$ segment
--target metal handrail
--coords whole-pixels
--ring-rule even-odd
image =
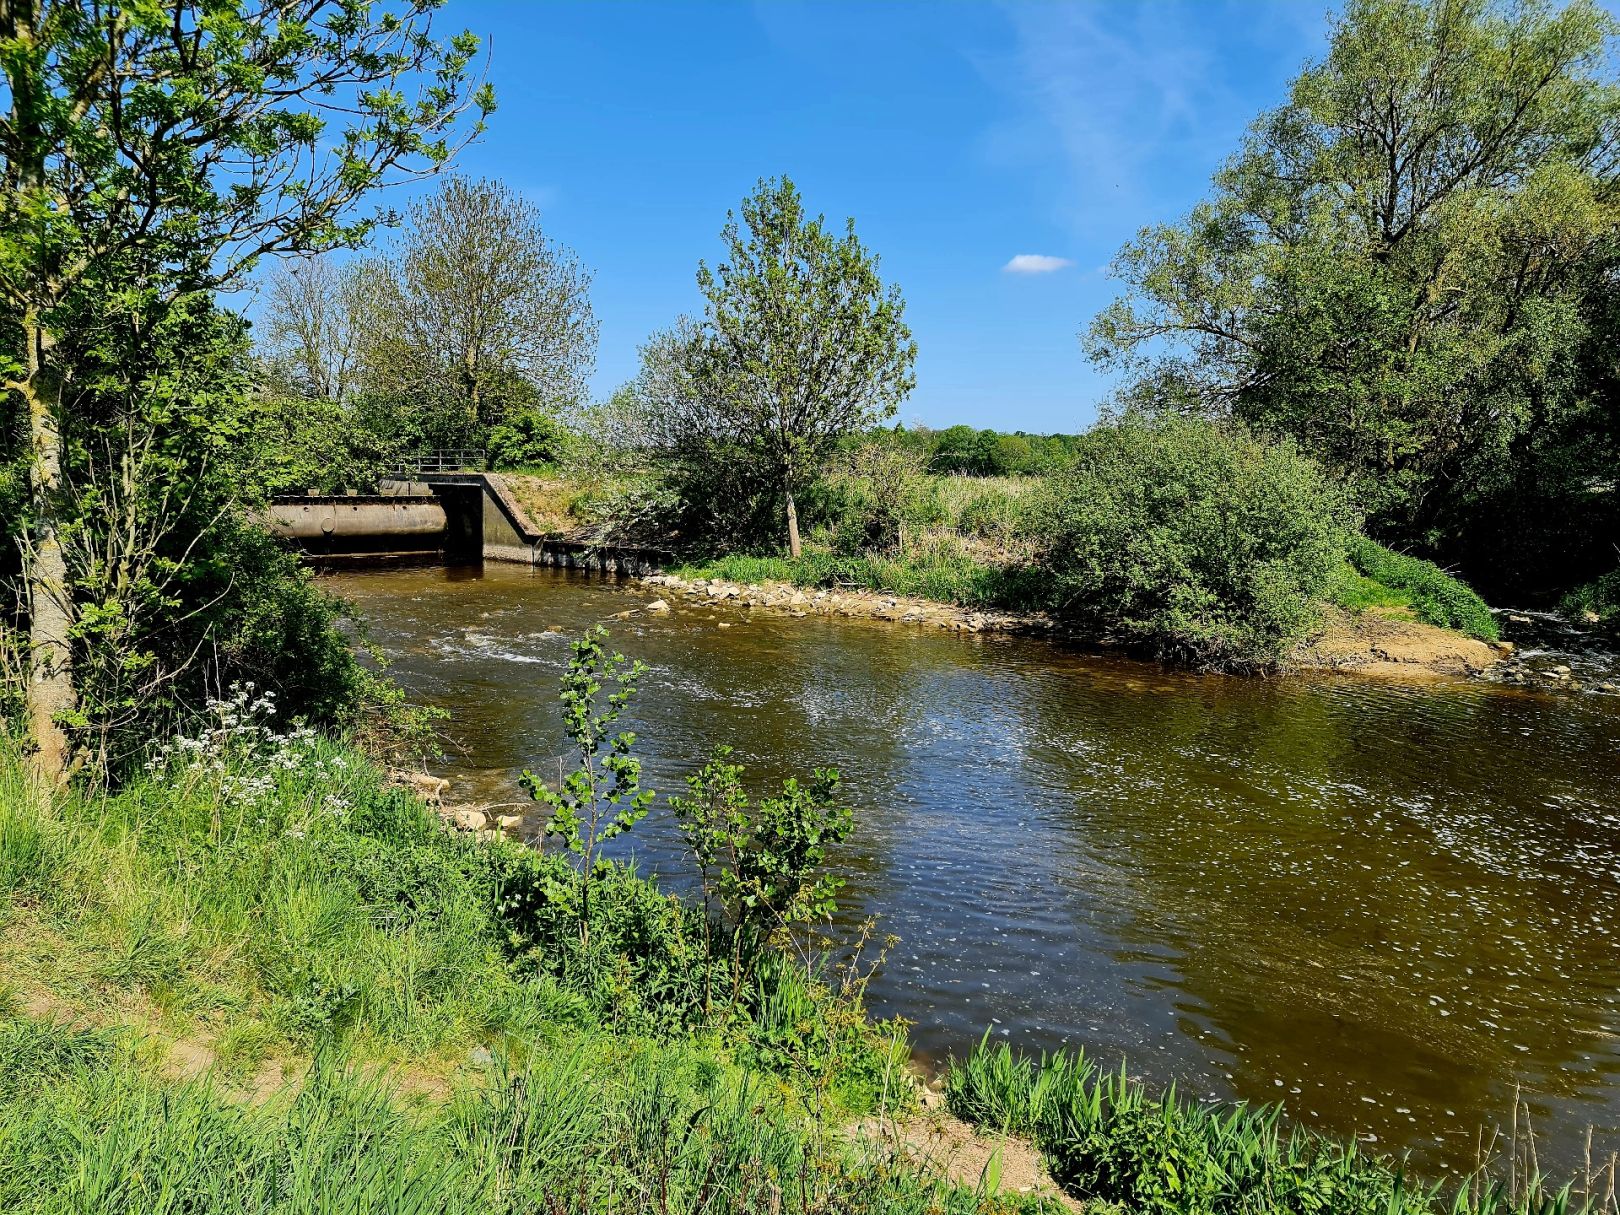
[[[486,453],[479,449],[440,449],[405,458],[396,471],[407,474],[444,473],[467,469],[482,470],[486,462]]]

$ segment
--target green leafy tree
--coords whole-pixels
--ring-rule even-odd
[[[375,221],[354,215],[355,204],[380,184],[441,165],[482,123],[459,121],[468,110],[487,115],[494,97],[468,75],[477,42],[469,33],[437,40],[430,21],[437,0],[294,0],[270,5],[227,0],[162,0],[112,5],[97,0],[10,0],[0,6],[0,64],[8,107],[0,121],[0,287],[5,309],[4,379],[7,407],[21,417],[30,486],[30,521],[20,538],[28,607],[28,720],[40,776],[57,782],[67,769],[69,745],[63,726],[75,704],[70,635],[75,612],[61,534],[76,508],[63,478],[63,451],[76,425],[69,386],[84,342],[99,340],[105,324],[149,324],[176,302],[234,284],[266,254],[356,244]]]
[[[538,208],[502,182],[451,177],[433,195],[412,204],[396,250],[375,268],[375,284],[358,319],[361,354],[367,386],[400,401],[448,402],[473,440],[482,442],[489,428],[525,410],[555,414],[583,403],[596,352],[598,328],[589,299],[590,276],[572,251],[545,235]]]
[[[598,854],[603,844],[627,832],[644,818],[655,793],[640,784],[641,763],[632,753],[636,735],[629,730],[615,733],[613,729],[646,667],[638,661],[628,666],[624,654],[606,652],[607,629],[597,625],[574,643],[571,661],[562,681],[563,727],[576,748],[577,764],[553,790],[531,771],[525,770],[521,780],[533,799],[551,810],[545,834],[558,837],[578,860],[578,879],[574,893],[582,948],[589,949],[592,882],[599,880],[610,864]]]
[[[903,318],[904,304],[898,288],[879,279],[877,259],[859,242],[850,219],[841,238],[828,230],[823,217],[809,217],[795,184],[785,177],[761,182],[722,229],[727,257],[713,268],[702,263],[697,277],[707,303],[700,330],[680,351],[690,365],[690,389],[679,397],[689,408],[670,419],[680,446],[698,460],[719,458],[737,461],[756,485],[780,496],[791,555],[801,555],[796,497],[817,477],[841,438],[891,415],[914,386],[915,343]]]
[[[744,769],[731,761],[732,748],[718,746],[707,763],[687,780],[688,796],[670,797],[670,806],[700,873],[708,919],[719,913],[729,930],[735,999],[739,994],[756,951],[772,934],[791,933],[795,926],[831,917],[843,880],[824,870],[828,848],[844,841],[853,829],[853,812],[838,801],[839,773],[834,769],[817,769],[807,785],[790,778],[783,782],[780,793],[753,803],[743,785]]]
[[[1127,398],[1165,410],[1233,414],[1263,429],[1283,431],[1354,483],[1377,528],[1403,542],[1444,545],[1490,495],[1511,489],[1517,470],[1534,467],[1578,485],[1544,447],[1583,407],[1591,386],[1588,350],[1613,334],[1593,328],[1597,297],[1610,294],[1620,202],[1616,187],[1620,101],[1613,74],[1614,19],[1593,2],[1498,4],[1490,0],[1351,0],[1334,24],[1329,52],[1292,81],[1286,104],[1259,117],[1238,153],[1216,178],[1213,195],[1179,224],[1145,229],[1115,260],[1127,294],[1095,320],[1086,339],[1092,357],[1135,377]],[[1613,359],[1597,370],[1607,383]]]

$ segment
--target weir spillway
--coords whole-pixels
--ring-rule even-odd
[[[442,473],[411,479],[384,479],[375,495],[284,495],[271,500],[268,522],[271,532],[315,561],[391,557],[439,558],[450,564],[493,561],[634,575],[652,572],[668,562],[670,555],[662,550],[596,543],[576,535],[540,531],[532,524],[500,476],[492,473]]]

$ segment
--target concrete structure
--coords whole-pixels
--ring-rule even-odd
[[[631,575],[652,573],[669,561],[670,554],[659,550],[592,545],[579,539],[536,531],[498,474],[458,473],[419,473],[420,480],[384,480],[377,495],[282,497],[272,501],[271,530],[315,557],[364,557],[403,555],[437,556],[452,564],[488,560]]]

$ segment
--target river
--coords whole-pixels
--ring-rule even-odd
[[[965,1050],[987,1030],[1030,1049],[1071,1046],[1192,1095],[1277,1101],[1307,1124],[1411,1154],[1425,1171],[1471,1166],[1480,1127],[1507,1122],[1517,1085],[1531,1106],[1542,1164],[1573,1168],[1589,1124],[1600,1147],[1620,1148],[1620,697],[1457,683],[1407,685],[1338,678],[1253,679],[1194,675],[1010,636],[953,634],[885,623],[716,610],[677,602],[671,615],[608,619],[651,598],[643,589],[558,572],[492,564],[481,569],[399,568],[329,574],[323,584],[353,602],[413,697],[451,711],[445,773],[457,798],[511,802],[520,770],[553,771],[562,746],[556,692],[571,637],[600,620],[649,670],[630,714],[652,787],[673,792],[710,746],[728,742],[761,780],[836,765],[857,818],[842,903],[900,937],[871,993],[876,1012],[906,1016],[924,1061]],[[644,868],[685,882],[671,827],[657,808],[629,839]]]

